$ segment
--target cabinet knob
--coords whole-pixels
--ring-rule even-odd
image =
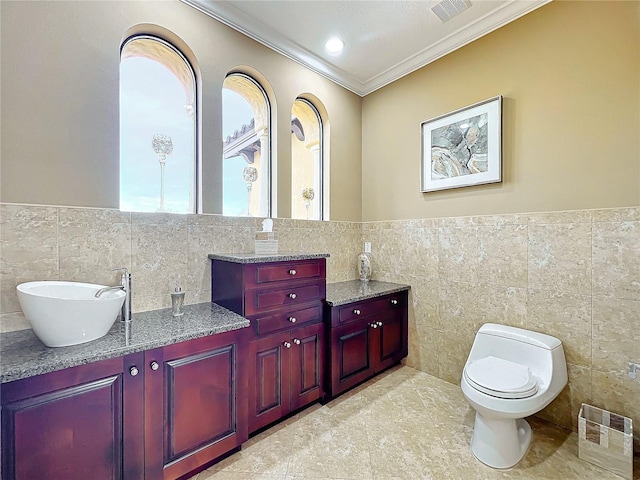
[[[298,272],[294,269],[290,269],[288,273],[293,276],[294,275],[298,274],[296,273]]]
[[[289,293],[289,298],[294,299],[298,298],[296,297],[298,296],[294,293]]]
[[[289,320],[292,323],[296,323],[297,319],[294,317],[289,317],[288,321]]]
[[[296,338],[297,339],[293,339],[293,343],[297,345],[300,345],[301,344],[301,340]]]
[[[150,366],[151,370],[156,371],[159,369],[159,365],[158,362],[154,361],[153,360],[150,364]]]
[[[283,341],[283,346],[288,349],[291,348],[291,343],[286,341],[284,343]]]
[[[382,327],[383,326],[383,322],[381,321],[377,321],[376,324],[378,327]]]
[[[378,327],[377,323],[373,323],[369,325],[371,326],[370,327],[374,329],[377,329]]]
[[[355,315],[359,315],[361,314],[361,310],[357,309],[354,309],[353,312]]]
[[[135,366],[131,366],[129,370],[131,376],[137,376],[139,372],[138,368]]]
[[[390,300],[390,302],[392,305],[396,305],[398,304],[398,300],[397,299],[394,299]]]

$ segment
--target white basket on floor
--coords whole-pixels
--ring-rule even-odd
[[[578,423],[579,442],[578,449],[579,458],[599,466],[629,480],[633,479],[633,428],[632,419],[586,404],[582,404],[579,414]]]

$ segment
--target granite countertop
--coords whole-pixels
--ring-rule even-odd
[[[53,348],[47,347],[36,337],[32,330],[25,330],[0,334],[0,382],[3,383],[97,361],[164,346],[214,334],[240,329],[249,326],[249,320],[214,303],[203,303],[184,306],[184,317],[172,318],[171,309],[165,309],[135,313],[131,322],[122,322],[118,320],[107,335],[94,341],[74,346]]]
[[[399,284],[377,281],[362,282],[358,279],[349,281],[327,284],[326,293],[326,303],[330,306],[334,307],[394,293],[411,289],[409,285]]]
[[[135,313],[131,322],[116,322],[107,335],[94,341],[74,346],[54,348],[46,347],[30,329],[0,334],[0,384],[84,364],[147,350],[206,336],[244,328],[250,325],[249,320],[214,303],[202,303],[184,306],[184,317],[172,318],[171,309],[165,309]],[[343,282],[327,284],[326,301],[329,306],[338,306],[411,289],[408,285],[374,281],[365,283],[355,280]],[[327,258],[327,254],[285,254],[262,256],[251,254],[233,255],[209,255],[209,257],[245,263],[295,260],[315,258]]]
[[[308,253],[282,252],[284,253],[272,254],[238,253],[236,254],[209,254],[207,258],[214,260],[220,260],[242,264],[255,263],[281,262],[285,261],[304,260],[322,258],[327,258],[331,255],[327,253]]]

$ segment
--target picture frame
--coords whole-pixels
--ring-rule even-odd
[[[477,185],[502,182],[502,95],[494,97],[425,121],[421,123],[421,144],[422,150],[421,173],[421,193]]]

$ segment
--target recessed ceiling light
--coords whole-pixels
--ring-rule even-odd
[[[344,43],[340,38],[336,37],[332,37],[326,42],[325,47],[328,52],[332,54],[336,54],[340,53],[343,49],[344,47]]]

